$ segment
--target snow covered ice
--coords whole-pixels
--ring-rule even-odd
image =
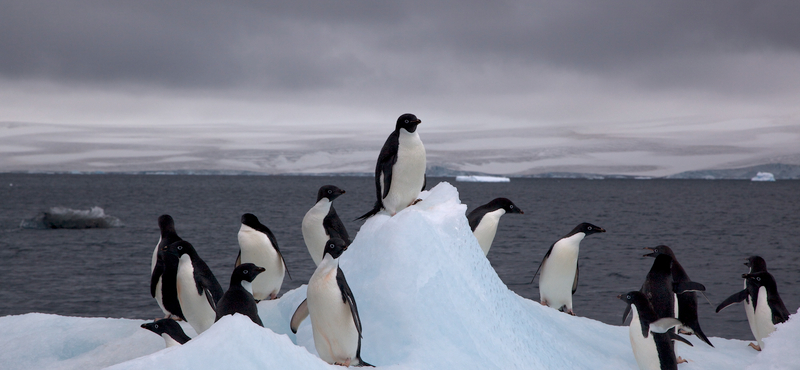
[[[462,182],[510,182],[510,178],[506,177],[492,176],[457,176],[455,181]]]
[[[443,182],[420,196],[425,200],[390,217],[380,213],[365,222],[351,246],[341,258],[341,266],[355,295],[363,325],[362,359],[381,368],[398,369],[637,369],[626,327],[608,325],[594,320],[567,315],[515,294],[503,284],[483,254],[470,229],[456,188]],[[139,327],[143,320],[68,317],[34,314],[0,317],[0,364],[2,369],[91,369],[95,368],[136,369],[337,369],[317,358],[309,320],[304,321],[295,336],[289,329],[289,319],[305,295],[305,285],[275,300],[259,302],[259,312],[266,329],[255,325],[245,315],[226,316],[200,336],[183,322],[183,327],[193,339],[185,345],[164,349],[164,339]],[[691,362],[679,365],[680,370],[709,369],[788,369],[800,367],[800,324],[794,315],[766,340],[763,353],[747,348],[748,341],[711,338],[717,348],[711,348],[692,336],[687,337],[696,347],[676,344],[676,353]],[[608,301],[624,310],[624,303],[613,297]],[[619,287],[620,294],[636,287]]]
[[[751,177],[751,181],[761,182],[762,181],[767,181],[767,182],[771,181],[775,181],[774,175],[772,173],[768,172],[758,172],[757,175],[752,178]]]

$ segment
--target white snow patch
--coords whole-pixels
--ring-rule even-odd
[[[759,182],[768,181],[775,181],[774,175],[772,173],[766,172],[758,172],[757,175],[752,178],[751,177],[751,181]]]

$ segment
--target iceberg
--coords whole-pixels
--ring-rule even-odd
[[[379,367],[396,370],[417,369],[638,369],[629,342],[628,327],[608,325],[591,319],[571,316],[517,295],[502,283],[472,234],[456,189],[448,183],[442,183],[419,196],[423,200],[391,217],[381,213],[367,220],[339,262],[357,301],[363,328],[362,359]],[[165,348],[163,339],[139,327],[143,320],[96,318],[78,318],[39,314],[0,317],[0,363],[4,369],[70,369],[168,369],[183,368],[197,370],[229,368],[244,369],[342,369],[321,361],[315,351],[309,319],[304,321],[295,335],[289,329],[289,319],[307,293],[304,285],[275,300],[257,304],[265,329],[241,315],[226,316],[199,336],[184,322],[183,327],[193,339],[184,345]],[[765,350],[759,353],[747,347],[748,341],[713,338],[714,349],[689,336],[695,348],[677,342],[675,351],[690,362],[679,366],[682,370],[709,369],[774,369],[795,368],[800,361],[800,321],[794,315],[765,340]],[[615,294],[609,295],[608,304],[625,309]],[[620,294],[638,287],[619,287]]]
[[[506,177],[492,176],[457,176],[455,181],[462,182],[510,182],[510,178]]]
[[[772,173],[768,172],[758,172],[752,179],[751,177],[751,181],[775,181],[774,175]]]
[[[122,223],[118,218],[111,216],[105,214],[103,208],[95,206],[88,210],[79,210],[63,207],[52,207],[46,212],[41,212],[33,218],[24,220],[20,224],[20,228],[31,229],[81,229],[123,227]]]

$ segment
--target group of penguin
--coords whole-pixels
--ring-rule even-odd
[[[273,233],[251,213],[242,214],[238,238],[240,249],[227,291],[223,292],[218,281],[192,245],[177,235],[172,217],[163,214],[158,220],[161,236],[152,256],[151,273],[151,293],[166,317],[141,326],[162,336],[168,346],[186,343],[189,339],[175,320],[186,320],[200,335],[223,316],[237,313],[245,315],[262,327],[256,303],[261,300],[276,298],[288,270]],[[327,184],[318,190],[317,200],[301,221],[303,239],[317,268],[308,282],[307,297],[296,310],[290,321],[290,329],[296,333],[301,322],[310,316],[315,347],[321,359],[331,364],[347,366],[373,366],[361,359],[362,328],[355,299],[337,259],[350,247],[351,239],[331,203],[346,191]],[[691,281],[668,246],[657,246],[648,256],[655,257],[655,261],[640,290],[618,296],[628,304],[622,321],[631,311],[630,338],[635,358],[640,369],[676,369],[679,360],[674,353],[674,340],[690,343],[675,333],[675,327],[686,333],[692,333],[711,345],[698,324],[696,292],[706,290],[701,284]],[[422,122],[415,115],[406,113],[400,116],[380,152],[375,169],[376,200],[373,209],[357,219],[363,220],[383,211],[390,216],[420,201],[419,194],[426,186],[426,152],[416,128]],[[603,228],[582,222],[566,235],[552,244],[542,260],[531,281],[539,276],[540,303],[573,315],[572,296],[577,289],[579,270],[577,263],[580,243],[587,235],[605,232]],[[745,289],[727,299],[717,308],[717,312],[731,304],[744,301],[748,319],[758,345],[751,344],[756,350],[763,346],[762,339],[775,330],[774,324],[787,320],[788,313],[777,292],[774,278],[767,272],[764,260],[755,256],[746,263],[751,269],[745,277]],[[501,216],[507,213],[523,214],[522,210],[507,198],[497,198],[467,214],[468,223],[484,254],[489,253]]]

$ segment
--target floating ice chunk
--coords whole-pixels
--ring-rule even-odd
[[[457,176],[455,181],[462,182],[510,182],[510,178],[506,177],[490,176]]]
[[[36,216],[30,219],[24,220],[20,223],[20,228],[33,229],[77,229],[102,228],[123,227],[122,222],[117,218],[112,216],[106,215],[101,207],[95,206],[88,210],[76,210],[64,207],[52,207],[49,211],[40,213]]]
[[[772,173],[768,172],[758,172],[757,175],[752,178],[751,177],[751,181],[775,181],[774,175]]]

